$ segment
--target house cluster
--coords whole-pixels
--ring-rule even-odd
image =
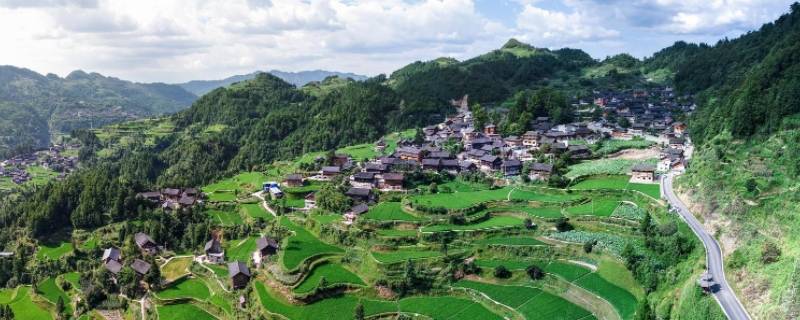
[[[158,205],[165,210],[177,210],[193,206],[202,202],[202,193],[196,188],[176,189],[178,188],[165,188],[159,191],[151,191],[139,193],[135,196],[139,199],[146,200]]]
[[[0,177],[9,177],[14,184],[22,184],[31,180],[32,176],[27,169],[32,166],[39,166],[61,173],[56,177],[61,180],[70,172],[76,169],[78,161],[77,157],[71,156],[62,156],[61,153],[63,146],[57,145],[52,147],[48,150],[18,155],[0,162]]]
[[[124,267],[121,253],[119,249],[115,247],[111,247],[104,250],[101,261],[106,270],[116,277],[121,272]],[[158,246],[155,241],[146,234],[142,233],[136,233],[134,236],[134,240],[137,246],[143,255],[155,255],[164,248]],[[143,260],[136,258],[128,265],[135,273],[137,275],[141,277],[147,274],[153,266],[149,263]]]

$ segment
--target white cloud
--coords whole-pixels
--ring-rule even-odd
[[[585,41],[602,40],[615,38],[619,36],[621,32],[606,27],[603,21],[588,13],[577,9],[568,13],[552,10],[548,10],[537,7],[535,3],[528,3],[523,6],[523,10],[516,19],[521,38],[533,42],[534,45],[557,46]]]

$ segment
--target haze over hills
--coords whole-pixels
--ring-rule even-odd
[[[0,66],[0,156],[4,155],[16,148],[30,149],[48,146],[50,134],[61,133],[69,133],[72,129],[103,125],[108,123],[154,115],[173,113],[188,107],[196,99],[195,95],[178,86],[161,83],[136,83],[102,75],[97,73],[88,73],[78,70],[63,78],[53,74],[43,75],[27,69],[11,66]]]
[[[350,78],[354,80],[366,80],[366,76],[349,73],[331,71],[317,70],[294,72],[286,72],[278,70],[271,70],[266,72],[272,74],[285,81],[300,88],[310,82],[321,81],[328,77],[335,76],[343,78]],[[184,83],[176,84],[198,96],[201,96],[219,87],[224,87],[236,82],[253,79],[261,70],[243,75],[236,75],[220,80],[195,80]]]

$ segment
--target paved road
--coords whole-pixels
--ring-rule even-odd
[[[706,248],[707,258],[707,268],[717,285],[713,294],[715,298],[729,319],[734,320],[751,320],[749,315],[728,284],[724,272],[724,267],[722,255],[719,245],[715,239],[705,230],[703,226],[692,214],[681,200],[674,194],[674,190],[672,189],[673,175],[671,173],[662,179],[662,189],[664,195],[671,205],[683,218],[702,242]]]

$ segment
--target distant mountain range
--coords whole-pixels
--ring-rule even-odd
[[[343,78],[351,78],[354,80],[364,80],[368,78],[367,76],[349,73],[330,71],[318,70],[294,72],[287,72],[276,70],[271,70],[267,72],[297,87],[301,87],[311,82],[320,81],[332,76],[337,76]],[[220,80],[195,80],[184,83],[176,84],[184,89],[198,96],[201,96],[217,88],[227,86],[234,83],[255,78],[256,75],[263,71],[257,71],[252,73],[243,75],[236,75]]]

